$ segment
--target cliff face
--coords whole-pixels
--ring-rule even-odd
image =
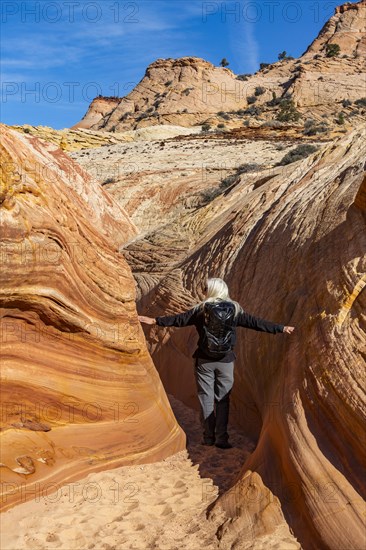
[[[197,302],[202,283],[207,275],[223,277],[228,283],[232,295],[250,312],[261,317],[297,327],[294,335],[268,335],[242,329],[237,347],[236,379],[232,395],[232,416],[257,442],[257,447],[244,465],[236,487],[217,502],[232,518],[222,529],[222,536],[229,540],[240,539],[245,530],[247,484],[241,482],[250,470],[258,473],[265,484],[280,501],[287,521],[304,548],[361,548],[364,543],[363,505],[363,443],[366,335],[365,300],[366,273],[365,188],[364,170],[365,146],[362,130],[357,130],[333,143],[323,145],[317,152],[302,161],[274,169],[265,177],[262,173],[243,174],[228,188],[204,206],[177,218],[173,222],[126,246],[124,253],[135,274],[140,289],[142,313],[152,316],[182,311]],[[177,398],[184,400],[195,393],[191,357],[197,340],[194,329],[154,329],[146,329],[152,355],[165,384]],[[265,498],[265,490],[259,489],[258,498]],[[234,532],[230,526],[234,520],[238,520]]]
[[[316,53],[323,52],[327,44],[337,43],[341,49],[342,55],[346,54],[356,57],[364,57],[366,53],[366,1],[362,0],[356,3],[346,3],[336,7],[335,13],[324,26],[315,40],[314,40],[305,53],[310,55]]]
[[[117,249],[136,236],[136,228],[121,207],[109,196],[75,163],[59,149],[36,138],[23,136],[2,126],[1,223],[2,238],[1,247],[2,420],[2,436],[1,457],[4,507],[56,490],[64,483],[83,477],[89,472],[127,464],[158,460],[184,448],[185,436],[176,422],[157,373],[147,351],[135,309],[135,287],[130,268]]]
[[[72,129],[87,129],[96,126],[105,116],[116,108],[119,103],[119,98],[113,97],[108,97],[98,96],[92,101],[86,114],[83,118],[78,124],[73,126]]]
[[[92,123],[89,127],[111,131],[116,131],[154,124],[180,124],[184,126],[192,126],[203,120],[210,114],[216,113],[222,106],[223,110],[238,108],[238,103],[243,102],[245,83],[235,80],[235,75],[228,69],[216,67],[202,59],[194,57],[184,57],[177,59],[159,59],[149,65],[143,78],[139,84],[97,123]],[[89,120],[89,111],[83,120]],[[80,126],[76,123],[75,128]]]
[[[230,128],[243,126],[243,112],[250,107],[255,111],[246,113],[246,118],[254,125],[273,120],[277,111],[268,103],[276,93],[276,99],[291,97],[303,118],[312,117],[319,120],[326,115],[331,118],[337,114],[342,107],[343,100],[355,101],[365,96],[366,78],[365,62],[366,44],[366,1],[355,4],[345,4],[337,9],[301,58],[273,63],[252,75],[248,75],[242,80],[229,69],[215,66],[205,60],[194,57],[185,57],[177,59],[159,59],[148,67],[143,78],[128,95],[114,102],[109,110],[104,98],[97,98],[92,102],[86,115],[74,128],[88,128],[117,132],[159,124],[176,125],[190,127],[207,123],[213,126],[224,123]],[[326,45],[337,43],[341,48],[338,56],[327,58]],[[349,121],[353,126],[358,124],[356,111]],[[218,116],[219,111],[230,115],[226,120]],[[262,88],[263,92],[255,96],[257,88]]]

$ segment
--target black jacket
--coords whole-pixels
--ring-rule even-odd
[[[234,340],[231,350],[220,360],[216,359],[214,360],[206,355],[202,345],[203,329],[203,312],[199,308],[195,307],[187,311],[176,315],[155,317],[158,326],[168,327],[173,326],[178,327],[182,327],[194,325],[199,335],[197,347],[193,355],[194,358],[198,358],[209,359],[213,362],[230,362],[235,360],[236,356],[233,350],[235,344],[236,334]],[[284,325],[275,323],[253,316],[243,310],[235,319],[236,325],[258,331],[266,332],[274,334],[283,332]]]

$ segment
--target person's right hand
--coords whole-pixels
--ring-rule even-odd
[[[295,329],[295,327],[291,326],[285,326],[283,330],[284,333],[291,334]]]
[[[141,323],[143,323],[151,325],[156,324],[156,322],[155,318],[153,318],[146,316],[140,316],[139,314],[138,318]]]

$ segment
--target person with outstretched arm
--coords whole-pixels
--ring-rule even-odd
[[[234,362],[236,358],[234,351],[236,339],[236,327],[243,327],[272,334],[283,333],[290,334],[294,331],[294,327],[275,323],[254,316],[243,310],[239,303],[230,298],[227,284],[221,278],[209,278],[206,285],[203,289],[206,295],[205,299],[189,310],[178,314],[153,318],[145,316],[138,316],[140,322],[151,325],[155,324],[164,327],[182,327],[194,325],[199,335],[197,347],[193,355],[195,359],[195,376],[198,395],[200,403],[200,418],[203,431],[202,445],[212,445],[224,449],[232,448],[229,439],[227,428],[229,416],[229,407],[230,395],[234,380]]]

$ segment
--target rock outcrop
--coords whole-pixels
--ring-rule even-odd
[[[168,125],[161,125],[122,132],[120,133],[113,133],[105,131],[82,129],[70,129],[56,130],[51,127],[23,125],[10,127],[18,132],[39,138],[56,145],[64,151],[70,152],[97,148],[122,143],[137,141],[150,141],[162,139],[167,139],[171,137],[183,135],[188,135],[201,132],[201,128],[190,128]]]
[[[208,518],[212,521],[217,521],[224,508],[228,517],[218,528],[216,534],[222,548],[240,548],[240,550],[250,550],[257,548],[280,548],[286,550],[300,550],[301,546],[294,538],[284,518],[279,500],[264,484],[259,474],[248,470],[239,481],[220,498],[220,506],[216,505],[209,511]]]
[[[342,55],[346,55],[356,57],[365,57],[366,53],[366,0],[360,0],[359,2],[353,3],[346,3],[335,8],[335,13],[324,26],[317,37],[312,43],[306,51],[304,55],[309,54],[309,56],[320,52],[324,53],[327,44],[337,44],[340,46]]]
[[[2,470],[3,507],[58,490],[62,484],[84,477],[88,472],[103,470],[120,465],[152,462],[184,449],[185,435],[176,422],[158,375],[150,358],[136,313],[134,283],[130,269],[118,248],[135,238],[136,228],[121,207],[85,172],[59,149],[36,138],[22,135],[2,126],[1,224],[2,238],[1,246],[2,424],[1,466]]]
[[[366,1],[362,0],[356,4],[345,4],[338,8],[300,59],[287,59],[268,65],[252,75],[236,75],[228,68],[216,67],[203,59],[195,57],[184,57],[177,59],[159,59],[149,65],[143,78],[128,95],[114,102],[108,112],[104,98],[95,98],[81,122],[72,128],[87,128],[117,132],[159,124],[176,125],[190,127],[205,124],[216,127],[220,124],[230,128],[243,126],[243,119],[256,126],[272,120],[277,117],[278,104],[269,102],[287,98],[292,99],[304,121],[308,116],[320,121],[327,116],[332,123],[342,109],[351,128],[358,125],[362,116],[358,109],[343,105],[344,100],[352,102],[365,97],[366,77],[365,59],[366,47]],[[341,53],[334,57],[327,57],[327,44],[339,44]],[[222,118],[218,113],[224,113],[226,118]]]
[[[363,462],[364,458],[365,386],[366,320],[365,315],[366,249],[364,160],[366,153],[363,129],[358,129],[332,143],[326,144],[308,158],[284,167],[273,168],[264,178],[262,173],[243,174],[206,204],[166,224],[163,231],[156,231],[125,246],[124,253],[140,288],[140,312],[152,316],[182,311],[199,301],[201,285],[207,275],[224,277],[234,297],[250,312],[261,317],[296,326],[294,335],[267,335],[245,330],[240,333],[237,347],[236,380],[232,395],[232,417],[258,444],[243,466],[236,491],[218,500],[216,504],[227,512],[245,504],[245,493],[240,490],[240,481],[249,470],[260,475],[266,487],[280,500],[285,519],[305,549],[334,548],[361,549],[365,544]],[[146,331],[152,356],[166,387],[178,398],[191,404],[195,393],[191,356],[197,340],[194,329],[163,329],[155,327]]]
[[[86,129],[93,127],[99,123],[103,118],[116,108],[120,101],[120,98],[116,97],[110,97],[98,96],[91,103],[87,113],[79,123],[71,129],[81,128]]]

